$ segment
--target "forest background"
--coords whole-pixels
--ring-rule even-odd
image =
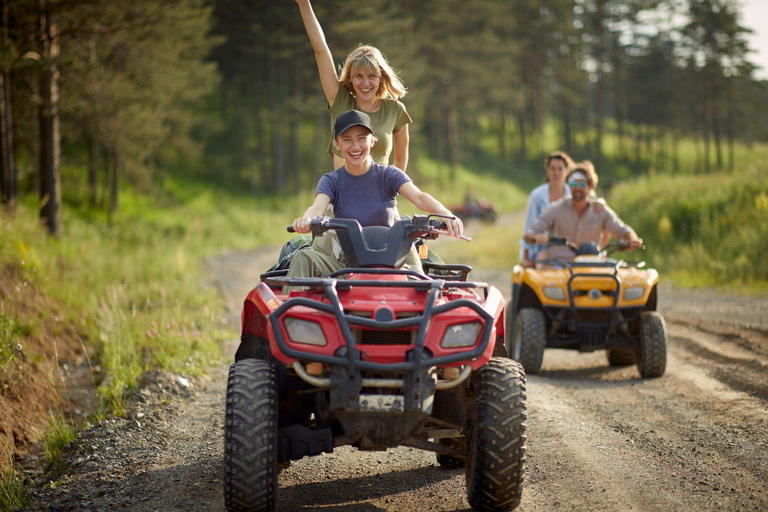
[[[0,411],[0,440],[13,453],[28,448],[37,437],[14,423],[13,403],[25,400],[32,386],[25,376],[35,367],[54,397],[58,384],[44,375],[66,353],[92,356],[92,378],[101,398],[94,415],[121,414],[127,391],[149,367],[199,374],[218,353],[217,339],[227,335],[220,299],[201,271],[200,262],[211,254],[286,241],[285,226],[309,204],[317,179],[333,165],[325,151],[331,128],[313,54],[295,3],[290,0],[3,0],[0,4],[0,178],[3,206],[0,219]],[[363,3],[317,0],[314,6],[338,65],[360,42],[381,48],[410,90],[403,100],[412,118],[409,174],[424,188],[448,204],[460,201],[468,185],[509,212],[523,209],[528,191],[543,180],[542,157],[558,149],[595,163],[602,183],[598,191],[650,246],[644,257],[682,285],[731,285],[743,290],[766,290],[768,281],[768,95],[764,81],[755,78],[739,0],[369,0]],[[460,254],[471,262],[511,268],[517,258],[519,232],[503,235],[489,226]],[[27,422],[47,417],[50,401],[42,400]]]

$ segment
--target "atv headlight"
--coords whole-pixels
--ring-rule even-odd
[[[564,301],[566,297],[564,289],[559,287],[546,286],[542,289],[544,294],[548,299],[555,300]]]
[[[474,345],[483,325],[479,322],[470,322],[472,323],[457,324],[449,326],[446,331],[441,341],[440,346],[444,348],[451,348],[466,347]]]
[[[626,301],[636,300],[642,297],[644,293],[644,288],[641,286],[636,287],[626,288],[623,295]]]
[[[283,321],[290,338],[292,342],[318,346],[325,346],[327,342],[324,336],[321,326],[315,322],[289,317]]]

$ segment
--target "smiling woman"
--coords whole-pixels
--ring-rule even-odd
[[[345,165],[321,177],[313,203],[302,216],[294,220],[292,227],[298,233],[309,233],[311,219],[322,216],[330,204],[334,205],[335,216],[339,218],[355,219],[363,226],[393,226],[395,219],[396,196],[401,195],[422,211],[445,216],[444,221],[450,234],[460,237],[464,225],[441,203],[430,195],[421,191],[405,173],[397,167],[381,165],[372,161],[370,153],[374,140],[370,117],[361,111],[351,110],[338,115],[334,127],[334,146],[344,158]],[[345,267],[342,255],[322,243],[330,238],[328,234],[314,239],[312,250],[299,251],[291,262],[287,277],[317,277],[329,274]],[[420,270],[418,254],[406,262]],[[290,294],[290,287],[284,287],[283,294]]]
[[[320,25],[313,11],[309,0],[296,0],[308,35],[314,50],[324,94],[328,102],[332,128],[340,114],[350,110],[358,110],[366,113],[370,118],[376,141],[370,152],[374,162],[387,166],[394,150],[393,165],[405,172],[407,166],[409,138],[408,126],[412,121],[400,99],[407,92],[397,75],[379,50],[372,46],[361,46],[349,54],[342,69],[341,78],[336,74],[333,58]],[[343,157],[334,144],[335,135],[331,135],[327,151],[334,156],[334,170],[344,165]]]

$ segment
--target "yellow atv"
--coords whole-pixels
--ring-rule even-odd
[[[541,261],[547,266],[539,271],[515,265],[512,276],[512,299],[506,313],[507,350],[509,357],[521,363],[528,374],[536,374],[540,370],[545,348],[572,349],[587,353],[605,348],[610,366],[636,365],[643,379],[663,376],[666,366],[666,338],[664,317],[657,312],[657,296],[658,272],[654,269],[643,269],[644,263],[633,264],[607,257],[613,251],[627,249],[625,242],[609,244],[602,252],[591,241],[577,248],[565,239],[553,237],[548,241],[550,246],[563,245],[573,249],[575,257],[572,261],[556,260]]]

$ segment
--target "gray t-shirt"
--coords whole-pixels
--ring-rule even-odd
[[[383,165],[374,163],[365,174],[358,176],[350,174],[345,165],[330,173],[324,174],[319,181],[316,192],[325,194],[330,198],[334,208],[334,215],[339,218],[356,219],[363,227],[372,225],[385,226],[393,226],[395,217],[396,199],[398,191],[403,184],[413,181],[405,173],[396,167]]]

